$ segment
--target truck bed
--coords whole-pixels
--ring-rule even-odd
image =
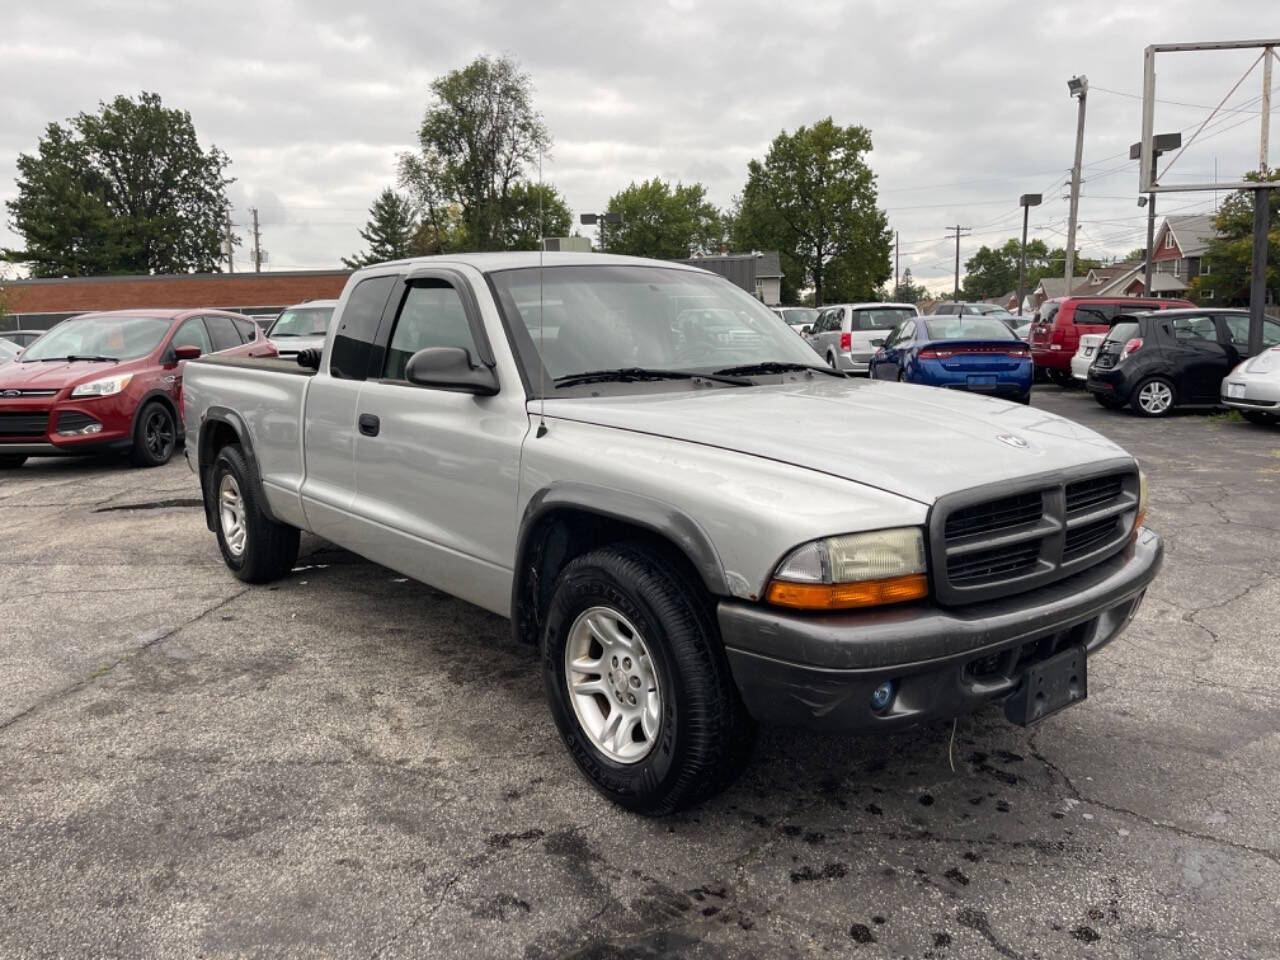
[[[191,363],[254,369],[308,377],[312,377],[318,372],[314,369],[302,366],[292,359],[257,357],[208,355],[189,362]]]

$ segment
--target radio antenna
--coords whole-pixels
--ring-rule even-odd
[[[545,421],[545,381],[546,375],[543,282],[543,262],[545,247],[545,235],[543,215],[542,151],[539,149],[538,162],[538,245],[539,259],[538,266],[539,300],[538,304],[539,318],[539,342],[538,346],[540,375],[539,394],[539,422],[535,436],[540,438],[547,434],[547,427]]]

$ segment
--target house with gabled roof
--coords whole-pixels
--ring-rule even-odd
[[[1185,295],[1192,277],[1211,274],[1209,262],[1205,256],[1210,241],[1216,236],[1215,215],[1211,214],[1169,216],[1165,218],[1155,236],[1151,295]],[[1207,301],[1213,299],[1213,291],[1206,286],[1200,298]]]

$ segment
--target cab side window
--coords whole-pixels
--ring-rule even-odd
[[[376,335],[386,303],[400,279],[394,275],[373,277],[360,281],[352,291],[341,312],[339,328],[334,338],[329,364],[331,376],[342,379],[363,380],[367,378]]]
[[[382,376],[390,380],[404,380],[408,360],[419,350],[436,347],[456,347],[466,349],[475,363],[477,351],[462,301],[456,289],[444,280],[430,279],[416,282],[407,291],[394,327],[387,351]]]
[[[176,348],[184,346],[194,346],[199,348],[202,354],[212,353],[211,343],[203,321],[198,317],[194,317],[185,321],[174,335],[170,343],[171,348]]]

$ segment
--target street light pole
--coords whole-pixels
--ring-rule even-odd
[[[1075,266],[1075,249],[1083,144],[1088,81],[1086,76],[1081,75],[1071,79],[1068,83],[1069,91],[1072,97],[1078,97],[1078,118],[1071,188],[1067,244],[1065,255],[1065,278],[1066,294],[1070,297]]]
[[[1152,296],[1156,195],[1152,192],[1138,199],[1139,206],[1147,205],[1147,232],[1144,273],[1144,296]],[[1158,135],[1153,137],[1152,155],[1149,160],[1149,165],[1151,182],[1155,184],[1157,173],[1157,160],[1165,151],[1177,149],[1181,146],[1181,132]],[[1130,159],[1142,160],[1142,142],[1131,144]]]
[[[601,252],[607,252],[607,245],[605,231],[605,224],[622,224],[622,214],[615,212],[606,212],[602,214],[590,213],[584,213],[580,215],[580,224],[585,225],[597,225]]]
[[[1023,301],[1025,294],[1025,266],[1029,211],[1030,207],[1040,205],[1042,201],[1042,194],[1027,194],[1021,196],[1019,201],[1024,211],[1017,293],[1017,315],[1021,316],[1023,311]]]

